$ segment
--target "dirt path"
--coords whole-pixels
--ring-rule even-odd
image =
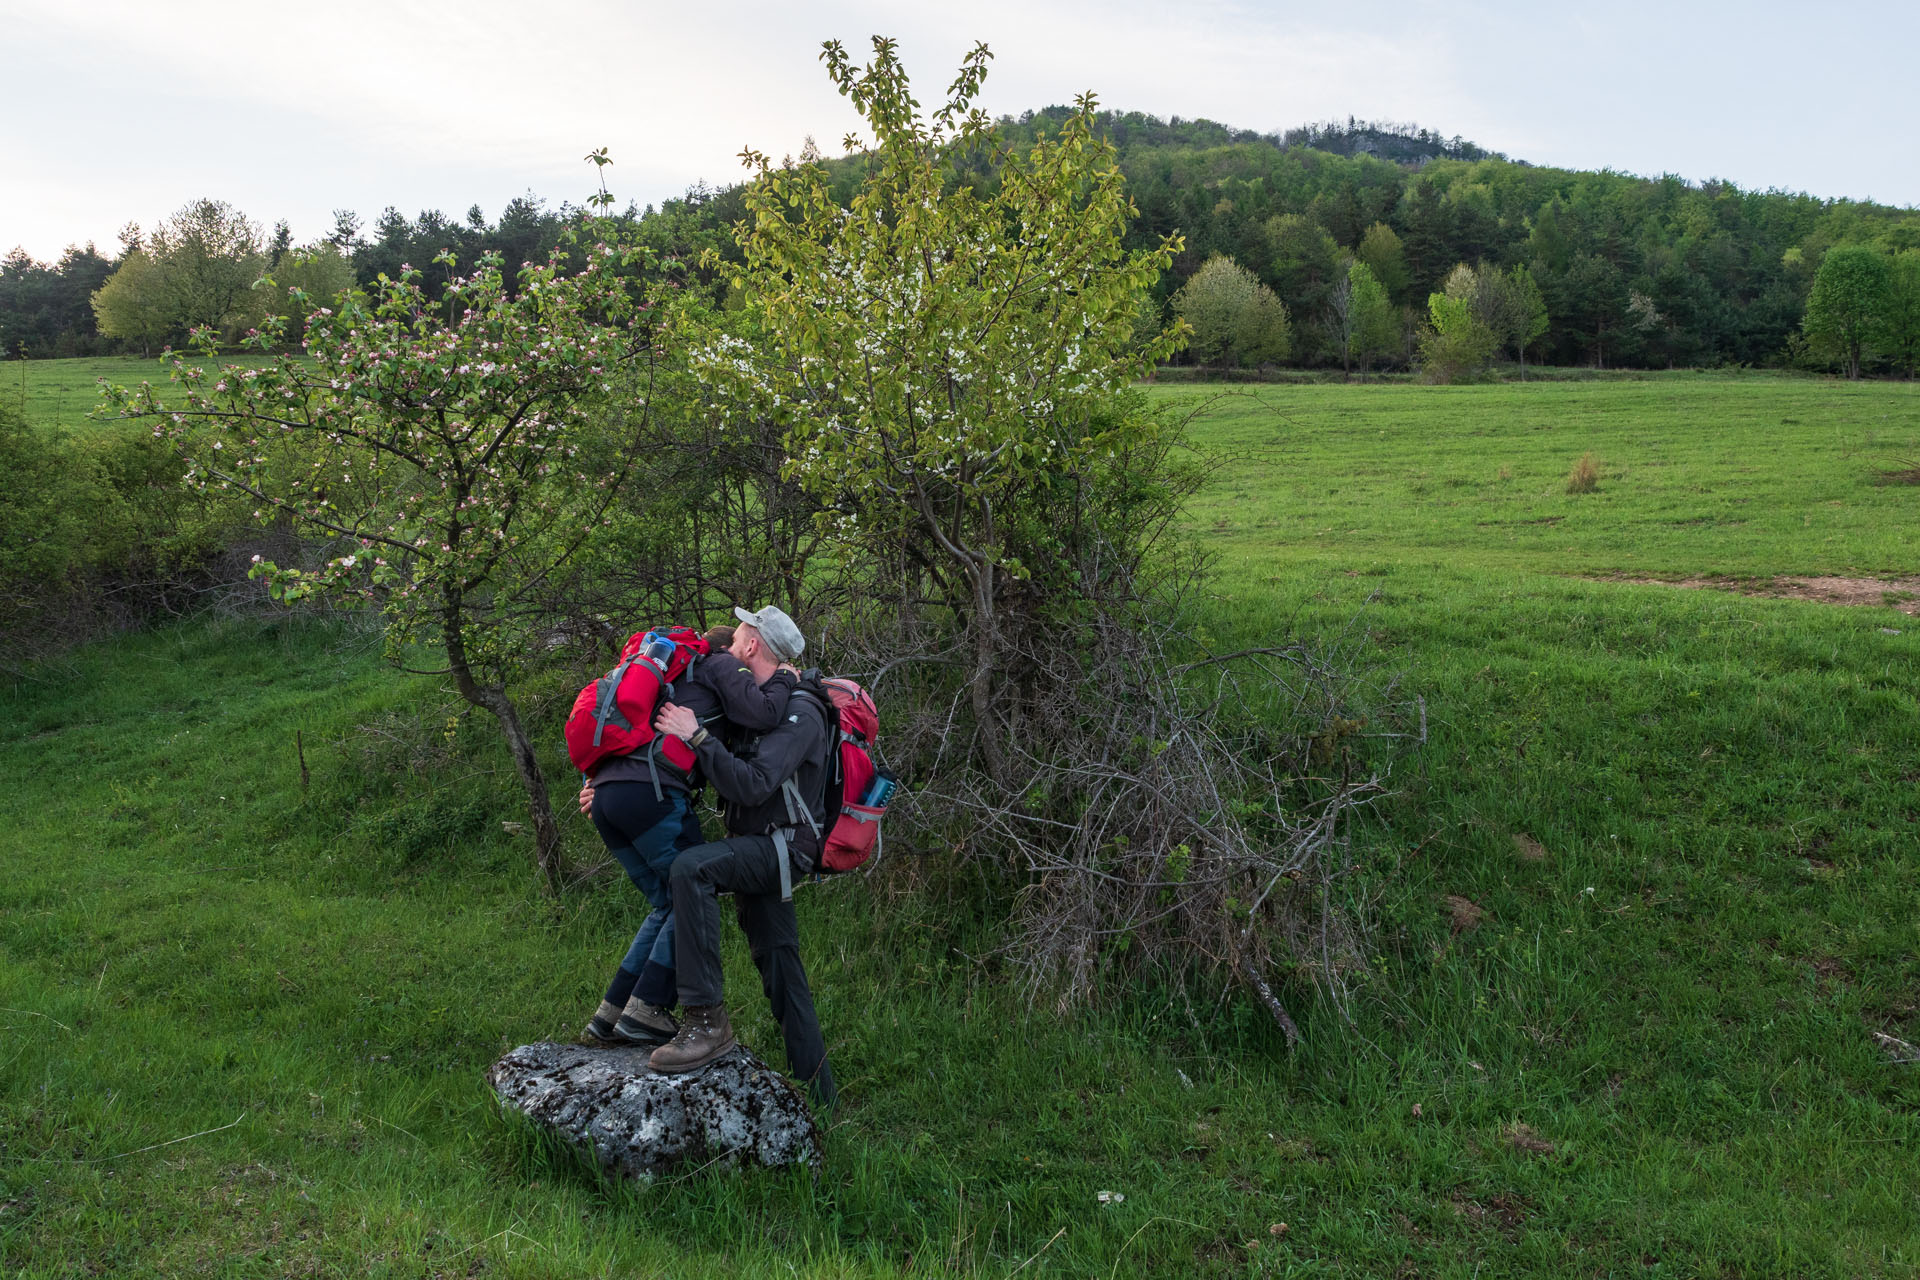
[[[1664,579],[1608,574],[1599,580],[1690,589],[1708,589],[1729,591],[1745,595],[1803,600],[1837,605],[1887,607],[1920,618],[1920,578],[1865,578],[1829,576],[1753,578],[1717,576]]]

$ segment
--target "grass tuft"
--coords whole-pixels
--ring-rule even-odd
[[[1569,472],[1566,481],[1566,491],[1570,494],[1585,494],[1597,491],[1600,477],[1600,465],[1593,453],[1589,452],[1581,456]]]

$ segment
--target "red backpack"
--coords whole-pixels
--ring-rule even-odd
[[[669,696],[673,685],[697,659],[710,651],[703,635],[687,627],[636,632],[623,646],[620,663],[604,676],[580,690],[564,728],[569,757],[576,768],[587,774],[608,757],[630,754],[652,745],[656,756],[683,773],[692,773],[696,760],[693,750],[672,734],[657,739],[652,722],[664,690]],[[671,651],[663,659],[660,655],[661,641],[671,642]],[[650,654],[648,641],[655,642]]]
[[[866,863],[879,844],[879,824],[891,795],[893,784],[891,775],[877,769],[870,748],[879,728],[877,706],[871,695],[856,682],[843,678],[825,678],[821,682],[838,716],[840,805],[822,852],[821,871],[830,873],[850,871]],[[882,780],[881,794],[874,795],[876,778]]]

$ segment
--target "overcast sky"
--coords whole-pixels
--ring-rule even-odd
[[[895,35],[924,102],[935,102],[971,43],[984,39],[996,54],[982,104],[996,115],[1065,102],[1091,88],[1105,105],[1270,131],[1346,115],[1417,123],[1535,163],[1680,176],[1920,205],[1919,3],[1617,3],[1584,6],[1482,2],[1333,4],[1042,0],[983,0],[951,8],[837,0],[802,4],[485,0],[345,0],[295,6],[264,0],[0,0],[0,251],[18,244],[43,260],[89,238],[111,253],[124,222],[153,223],[201,195],[227,200],[266,225],[284,217],[300,241],[325,234],[338,207],[373,221],[385,206],[460,214],[477,201],[491,219],[518,193],[578,201],[593,188],[585,152],[610,146],[614,194],[649,204],[697,182],[735,182],[741,146],[791,153],[811,133],[829,153],[857,122],[816,61],[821,40],[836,37],[863,54],[873,33]]]

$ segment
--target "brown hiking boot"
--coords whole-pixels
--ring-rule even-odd
[[[680,1028],[666,1008],[645,1003],[636,996],[629,1000],[612,1029],[610,1040],[617,1043],[651,1046],[662,1046],[672,1039]]]
[[[670,1042],[652,1052],[649,1065],[657,1072],[674,1074],[690,1072],[706,1066],[723,1055],[736,1044],[724,1004],[688,1008],[684,1010],[685,1018],[677,1033]]]

